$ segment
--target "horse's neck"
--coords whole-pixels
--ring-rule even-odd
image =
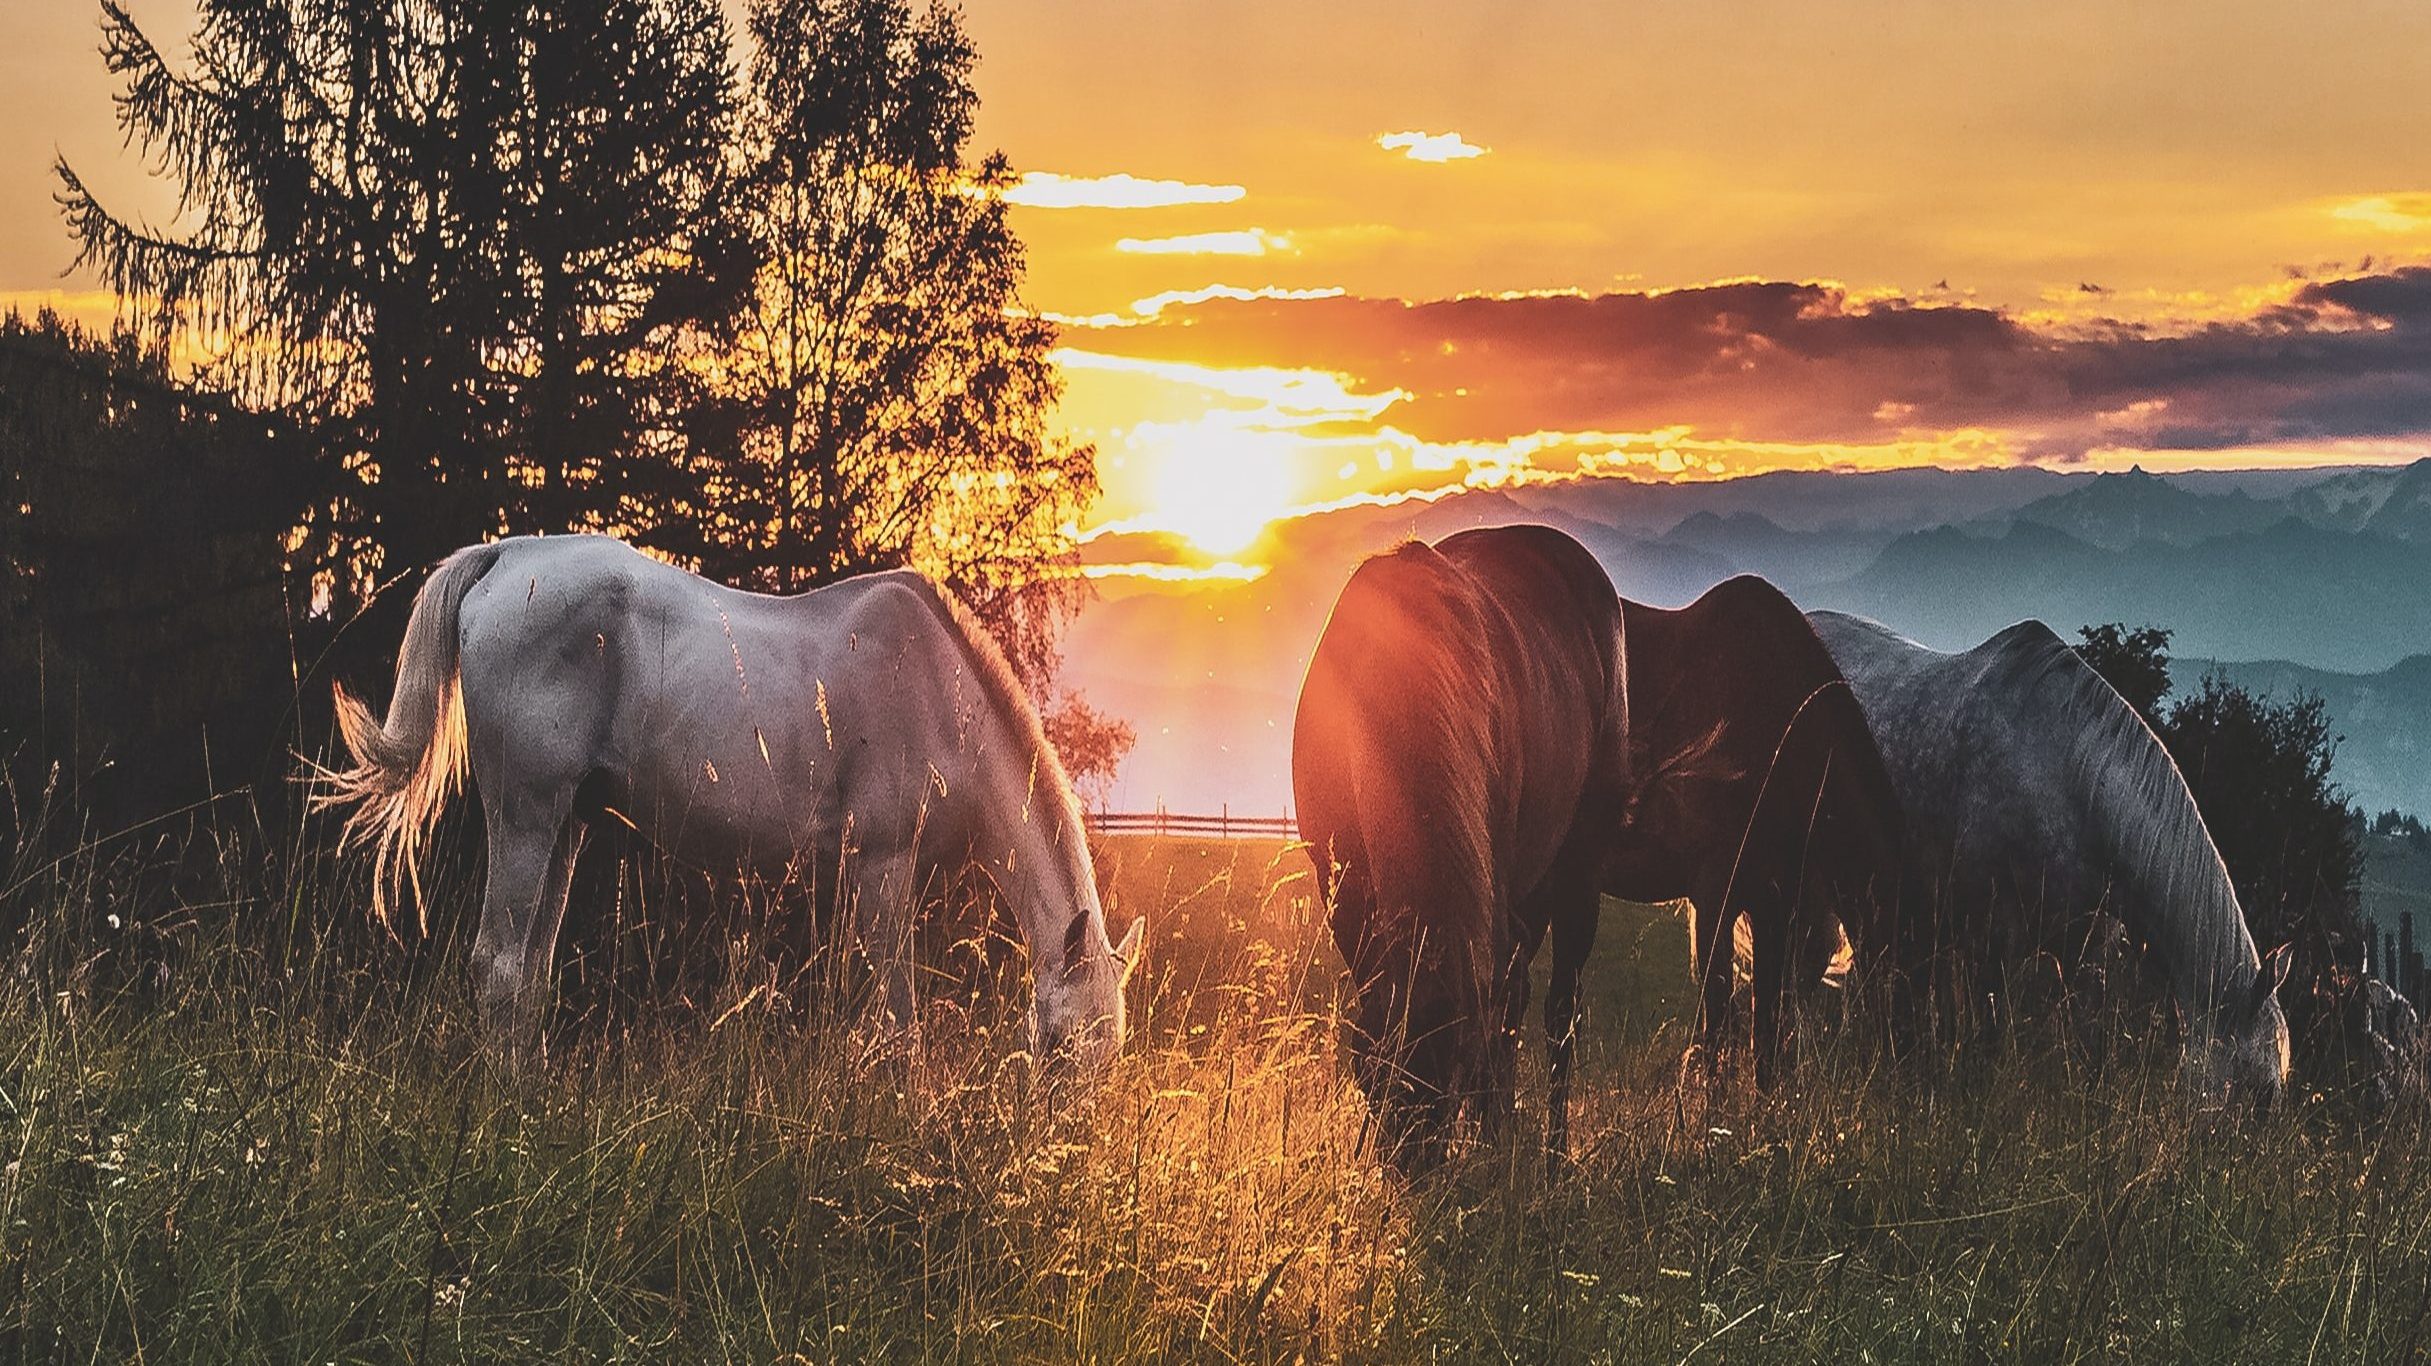
[[[1060,964],[1067,929],[1073,912],[1086,912],[1089,938],[1083,953],[1094,954],[1110,951],[1080,816],[1042,747],[1046,741],[1029,737],[1025,727],[995,716],[988,752],[1002,756],[982,783],[991,790],[979,802],[978,830],[991,860],[1002,860],[995,870],[1000,890],[1021,928],[1035,964]]]

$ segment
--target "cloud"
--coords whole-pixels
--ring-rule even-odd
[[[1150,180],[1123,173],[1093,177],[1034,171],[1025,173],[1018,184],[1004,193],[1006,202],[1029,207],[1055,209],[1137,209],[1237,202],[1246,196],[1242,186],[1198,184],[1173,180]]]
[[[1270,301],[1304,301],[1337,298],[1346,292],[1340,287],[1305,288],[1260,287],[1253,289],[1217,284],[1190,290],[1169,290],[1134,301],[1131,306],[1134,313],[1146,317],[1156,317],[1172,306],[1204,304],[1214,299],[1241,302]]]
[[[1064,369],[1120,373],[1200,390],[1207,395],[1252,402],[1264,408],[1270,425],[1302,425],[1309,420],[1372,420],[1408,395],[1400,391],[1360,392],[1348,376],[1324,371],[1270,367],[1214,367],[1182,361],[1164,361],[1095,353],[1066,347],[1052,353],[1050,359]]]
[[[1160,561],[1142,561],[1111,563],[1089,563],[1078,566],[1075,573],[1089,579],[1139,579],[1160,582],[1201,582],[1248,583],[1264,577],[1270,570],[1267,565],[1246,565],[1230,559],[1206,564],[1183,564]]]
[[[1117,250],[1127,253],[1155,255],[1196,255],[1263,256],[1271,252],[1287,252],[1295,249],[1288,235],[1269,233],[1260,227],[1148,239],[1126,237],[1117,241]]]
[[[2233,315],[2171,327],[2090,316],[2049,323],[1982,306],[1867,296],[1818,282],[1741,281],[1668,291],[1410,301],[1319,292],[1211,288],[1143,299],[1133,327],[1067,335],[1070,346],[1107,356],[1332,374],[1360,393],[1400,393],[1391,418],[1397,438],[1433,450],[1503,443],[1537,432],[1684,432],[1743,457],[1754,447],[1879,449],[1887,434],[1921,451],[1961,440],[2008,458],[2072,459],[2117,449],[2196,452],[2431,438],[2431,268],[2415,267],[2296,284]],[[1368,446],[1389,449],[1396,437],[1369,429]]]
[[[2342,222],[2384,232],[2409,233],[2431,229],[2431,191],[2362,197],[2341,202],[2329,208],[2330,216]]]
[[[1400,150],[1409,160],[1432,163],[1439,163],[1482,156],[1490,149],[1469,143],[1457,132],[1431,134],[1414,130],[1380,135],[1376,144],[1387,150]]]

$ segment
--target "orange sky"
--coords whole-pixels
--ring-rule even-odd
[[[2033,459],[2195,464],[2407,458],[2431,448],[2431,401],[2420,384],[2413,265],[2431,258],[2431,8],[2410,4],[1657,3],[983,3],[966,14],[983,56],[981,139],[1041,178],[1023,193],[1034,306],[1068,318],[1066,426],[1100,445],[1107,492],[1092,524],[1175,528],[1233,554],[1272,510],[1346,496],[1595,469],[1719,473],[1786,465]],[[46,166],[55,146],[126,204],[157,204],[117,145],[89,6],[62,0],[0,10],[0,293],[74,289]],[[186,4],[139,0],[131,8],[159,35],[183,32]],[[1581,298],[1444,300],[1525,292]]]

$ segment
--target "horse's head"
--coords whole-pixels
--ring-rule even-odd
[[[1382,953],[1364,954],[1349,978],[1341,1045],[1377,1125],[1378,1147],[1405,1175],[1419,1175],[1439,1164],[1451,1139],[1479,1043],[1472,1035],[1473,1009],[1462,1009],[1457,995],[1460,979],[1453,966],[1434,954],[1418,955],[1397,944]]]
[[[1119,946],[1110,947],[1090,907],[1075,912],[1066,935],[1060,963],[1039,962],[1032,1021],[1034,1054],[1052,1076],[1074,1075],[1093,1081],[1106,1074],[1124,1041],[1127,1030],[1124,987],[1140,958],[1145,918],[1134,919]]]
[[[2224,1005],[2212,1028],[2204,1033],[2189,1061],[2193,1081],[2207,1094],[2225,1094],[2265,1109],[2276,1102],[2283,1090],[2290,1067],[2290,1039],[2286,1018],[2275,995],[2286,979],[2292,962],[2292,945],[2282,945],[2264,957],[2252,985]]]

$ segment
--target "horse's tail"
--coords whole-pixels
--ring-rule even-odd
[[[389,906],[401,884],[410,885],[418,909],[423,901],[417,861],[423,841],[448,798],[460,787],[467,764],[466,727],[458,676],[459,616],[464,597],[495,563],[500,547],[493,544],[463,548],[450,556],[420,590],[403,639],[387,716],[383,720],[341,685],[333,685],[338,726],[351,763],[341,770],[317,769],[313,777],[320,789],[311,800],[315,809],[349,807],[340,847],[370,846],[374,852],[373,908],[383,925],[389,922]]]

